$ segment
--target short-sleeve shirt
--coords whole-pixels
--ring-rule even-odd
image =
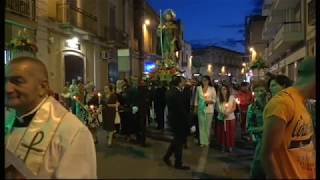
[[[296,88],[290,87],[280,92],[269,101],[265,108],[263,116],[265,121],[266,121],[273,116],[275,116],[284,121],[286,125],[284,137],[278,137],[283,139],[280,148],[276,151],[273,152],[273,157],[272,162],[275,168],[279,170],[281,177],[285,179],[289,178],[298,179],[315,179],[315,150],[313,140],[314,131],[311,117],[305,106],[305,99]]]

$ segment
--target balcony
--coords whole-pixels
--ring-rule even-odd
[[[6,0],[6,11],[16,14],[20,16],[22,16],[34,21],[36,16],[36,9],[35,0]]]
[[[285,20],[286,22],[285,17],[286,11],[284,10],[271,10],[270,16],[268,16],[265,22],[263,30],[262,37],[265,40],[269,40],[273,37],[275,36],[279,29],[281,25]]]
[[[272,9],[277,10],[292,8],[295,8],[299,2],[302,2],[299,0],[274,0],[272,4]]]
[[[282,23],[280,30],[277,33],[273,41],[269,44],[269,48],[270,50],[268,54],[268,58],[271,62],[275,58],[282,54],[299,42],[304,40],[304,35],[302,30],[302,26],[300,21],[295,21],[297,22],[286,22]]]
[[[106,39],[108,44],[111,45],[118,47],[127,47],[128,45],[128,34],[125,32],[120,30],[115,27],[105,27],[104,30],[104,36]]]
[[[308,25],[311,26],[315,26],[316,18],[316,13],[315,0],[313,0],[309,2],[308,5]]]
[[[282,24],[280,29],[276,35],[274,41],[274,49],[277,49],[284,44],[291,44],[300,41],[304,39],[301,22],[299,21],[295,21],[297,22],[285,22]]]
[[[83,31],[91,33],[96,34],[97,30],[97,17],[82,9],[77,7],[72,7],[68,4],[57,4],[56,9],[57,7],[57,21],[61,22],[63,28],[78,28]]]
[[[262,10],[262,15],[265,16],[269,16],[270,15],[270,11],[272,4],[272,0],[264,0]]]

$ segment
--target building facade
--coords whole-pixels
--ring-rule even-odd
[[[264,49],[266,48],[267,44],[267,42],[262,39],[262,33],[266,17],[264,16],[248,16],[246,20],[246,51],[248,55],[251,47],[256,53],[258,57],[259,56],[262,57],[264,53]]]
[[[262,35],[262,39],[268,42],[267,48],[265,48],[264,57],[271,66],[270,71],[277,74],[282,74],[286,75],[293,80],[296,80],[297,76],[297,66],[306,55],[315,56],[315,1],[310,0],[293,0],[289,1],[275,0],[264,0],[262,15],[267,16],[264,26]]]
[[[61,92],[66,81],[71,82],[72,79],[80,79],[85,83],[92,81],[96,86],[97,90],[102,90],[105,85],[110,82],[114,83],[117,79],[140,74],[139,64],[140,59],[136,52],[139,52],[138,41],[134,27],[135,19],[140,18],[135,16],[135,8],[139,1],[129,0],[38,0],[6,0],[5,29],[5,40],[7,45],[11,39],[17,36],[18,31],[25,29],[30,38],[36,42],[38,49],[36,56],[46,64],[49,72],[49,82],[52,89],[57,92]],[[6,61],[10,61],[10,50],[5,48]]]
[[[158,48],[159,39],[157,33],[157,29],[160,22],[160,17],[158,13],[153,9],[147,1],[144,1],[142,21],[143,21],[142,26],[142,30],[143,38],[142,36],[143,41],[142,45],[143,47],[142,56],[143,54],[143,59],[140,64],[141,69],[140,73],[141,72],[145,73],[146,69],[145,68],[146,64],[155,63],[156,63],[156,61],[161,59],[161,55],[159,54],[158,53]]]
[[[199,73],[203,75],[208,75],[212,78],[216,80],[220,80],[229,79],[235,81],[240,81],[245,80],[245,74],[241,72],[242,66],[246,59],[243,53],[238,52],[231,50],[215,46],[211,46],[206,48],[200,49],[194,49],[193,52],[193,73]],[[199,67],[194,65],[199,64]]]

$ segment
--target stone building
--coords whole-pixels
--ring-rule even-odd
[[[262,15],[267,17],[263,29],[262,38],[268,42],[268,46],[265,48],[264,57],[271,66],[270,71],[276,74],[284,74],[293,80],[296,80],[297,72],[297,66],[306,55],[311,56],[315,56],[315,49],[316,45],[315,38],[315,21],[316,17],[315,12],[315,0],[293,0],[289,2],[280,0],[264,0],[262,11]]]
[[[200,63],[202,65],[198,68],[193,68],[193,73],[199,73],[203,75],[208,75],[214,79],[218,80],[227,79],[237,81],[244,80],[246,74],[241,73],[242,65],[245,61],[245,57],[243,53],[238,52],[224,48],[215,46],[210,46],[210,47],[199,49],[193,49],[193,64]]]
[[[144,7],[136,0],[28,0],[6,0],[5,25],[5,40],[6,44],[17,35],[18,31],[25,29],[31,39],[35,41],[38,47],[38,52],[36,56],[46,64],[49,72],[49,81],[52,89],[57,92],[61,92],[66,81],[70,81],[75,78],[80,79],[85,83],[91,81],[95,84],[98,90],[102,90],[105,85],[109,82],[114,82],[118,79],[132,75],[138,75],[142,72],[139,66],[142,50],[139,46],[139,41],[143,41],[137,29],[142,30],[142,21],[135,22],[143,18],[143,14],[136,13],[138,7]],[[6,61],[10,61],[10,50],[5,48]],[[131,28],[136,26],[139,28]]]

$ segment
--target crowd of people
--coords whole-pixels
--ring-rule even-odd
[[[146,128],[152,124],[156,124],[157,130],[164,131],[168,123],[168,130],[172,132],[173,139],[162,159],[168,166],[172,166],[170,156],[175,155],[174,168],[186,170],[191,169],[182,162],[183,147],[188,148],[188,136],[196,139],[200,147],[205,148],[215,143],[222,152],[233,153],[235,146],[237,125],[241,128],[241,139],[255,146],[255,153],[250,173],[251,178],[315,178],[315,139],[314,128],[315,124],[314,113],[309,107],[314,107],[314,102],[308,99],[315,99],[315,74],[314,59],[305,59],[298,68],[298,77],[295,83],[284,75],[275,75],[268,73],[264,79],[254,80],[250,83],[244,82],[238,85],[227,81],[217,82],[205,76],[188,80],[181,76],[174,76],[170,82],[162,81],[139,81],[137,77],[120,80],[115,84],[107,84],[101,93],[96,90],[92,82],[85,84],[74,79],[71,85],[67,83],[61,95],[55,97],[58,101],[50,96],[46,68],[40,60],[24,57],[11,60],[8,66],[10,70],[6,74],[6,106],[15,110],[15,115],[6,117],[14,117],[11,124],[6,122],[6,147],[24,157],[27,164],[37,174],[53,177],[63,177],[96,178],[95,152],[94,143],[98,143],[97,128],[101,126],[107,133],[106,141],[108,146],[112,147],[112,142],[115,134],[123,135],[128,142],[133,142],[145,147],[150,146],[146,141]],[[38,133],[46,139],[41,147],[41,151],[32,155],[24,152],[35,148],[23,146],[23,143],[35,145],[32,138],[37,137]],[[34,128],[35,130],[25,133],[14,127]],[[21,70],[22,66],[29,66],[29,73]],[[22,146],[18,144],[17,138],[23,139]],[[43,120],[43,125],[39,124],[34,118]],[[62,167],[74,167],[67,171]],[[75,148],[82,148],[81,153]],[[43,151],[50,152],[43,155]],[[89,130],[85,129],[85,124]],[[43,168],[38,168],[44,164]],[[92,136],[87,134],[91,132]],[[71,165],[77,163],[77,166]]]

